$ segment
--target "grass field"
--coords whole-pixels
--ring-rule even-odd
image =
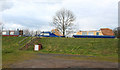
[[[88,58],[84,59],[86,58],[74,58],[76,59],[80,59],[84,60],[91,59],[99,60],[112,61],[117,62],[118,60],[117,61],[118,55],[117,53],[118,49],[118,39],[102,39],[86,38],[42,38],[38,40],[38,43],[42,43],[43,47],[43,49],[38,52],[33,51],[33,47],[35,46],[29,46],[32,47],[27,50],[19,50],[20,47],[23,47],[19,45],[19,42],[26,37],[3,37],[2,40],[2,54],[3,68],[6,67],[12,63],[21,61],[31,59],[37,57],[37,56],[33,54],[40,53],[51,53],[64,54],[68,54],[83,55],[94,56],[98,56],[95,58],[91,58],[93,57]],[[28,39],[29,40],[32,38],[28,37],[25,41]],[[37,44],[36,42],[35,44]]]
[[[5,68],[11,64],[12,63],[16,62],[17,61],[21,61],[35,57],[33,56],[35,55],[31,55],[32,53],[27,51],[23,51],[19,50],[22,46],[19,46],[19,42],[26,37],[2,37],[2,60],[3,68]],[[28,39],[29,39],[31,38],[27,38],[25,41]]]
[[[86,55],[105,56],[117,56],[118,46],[118,39],[105,39],[95,38],[97,39],[93,38],[41,38],[38,42],[38,43],[42,43],[44,49],[42,50],[41,51],[41,52],[52,53],[56,53],[69,54],[73,54]],[[33,50],[33,47],[30,49],[28,50]]]
[[[97,57],[93,57],[83,58],[85,57],[81,58],[83,57],[79,58],[75,58],[71,57],[70,59],[74,59],[89,60],[94,60],[103,61],[107,61],[118,62],[118,39],[107,39],[101,38],[103,39],[97,38],[41,38],[38,42],[38,43],[42,43],[43,47],[44,48],[37,53],[46,53],[61,54],[66,54],[81,55],[91,56],[95,56]],[[33,48],[32,46],[29,50],[29,51],[33,50]],[[59,58],[63,58],[65,57],[61,57]]]

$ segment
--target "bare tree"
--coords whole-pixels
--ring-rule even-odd
[[[29,35],[30,33],[29,29],[24,29],[23,32],[24,35]]]
[[[37,35],[40,34],[41,31],[38,29],[37,30]]]
[[[33,37],[34,34],[34,31],[32,30],[31,29],[30,33]]]
[[[57,12],[56,13],[56,14],[53,18],[53,24],[63,35],[64,37],[69,31],[70,30],[71,30],[72,25],[73,27],[73,21],[75,20],[75,16],[74,15],[70,10],[62,9]]]
[[[0,35],[2,35],[3,25],[1,21],[0,24]]]
[[[120,38],[120,27],[117,27],[113,29],[113,31],[116,37],[119,38]]]

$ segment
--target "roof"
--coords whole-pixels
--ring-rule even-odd
[[[59,31],[58,29],[52,29],[52,33],[53,33],[58,36],[62,36],[64,35],[60,32]],[[55,31],[55,32],[54,33],[54,31]]]
[[[112,29],[106,28],[102,28],[100,29],[103,35],[115,36],[114,35],[114,31],[113,33]]]

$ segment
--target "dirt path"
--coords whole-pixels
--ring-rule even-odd
[[[65,55],[51,54],[38,54],[39,57],[35,59],[29,60],[24,61],[24,62],[13,64],[10,66],[13,68],[117,68],[118,67],[118,63],[109,62],[105,62],[101,61],[102,62],[98,61],[100,62],[96,61],[85,60],[81,60],[69,59],[69,56],[72,57],[86,57],[84,58],[89,57],[95,57],[93,56],[80,56],[70,55]],[[61,58],[64,57],[68,57],[67,59],[65,58]]]

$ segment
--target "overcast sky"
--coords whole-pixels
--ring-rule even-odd
[[[73,23],[75,24],[77,29],[80,30],[99,30],[101,28],[110,28],[112,29],[118,26],[118,0],[0,0],[0,5],[2,8],[0,10],[0,15],[2,15],[2,17],[0,21],[4,23],[4,28],[7,29],[16,29],[18,28],[23,29],[27,28],[32,29],[36,30],[35,29],[43,31],[49,31],[54,28],[49,24],[52,22],[52,18],[55,14],[55,12],[63,8],[67,9],[72,11],[76,17],[76,21]]]

